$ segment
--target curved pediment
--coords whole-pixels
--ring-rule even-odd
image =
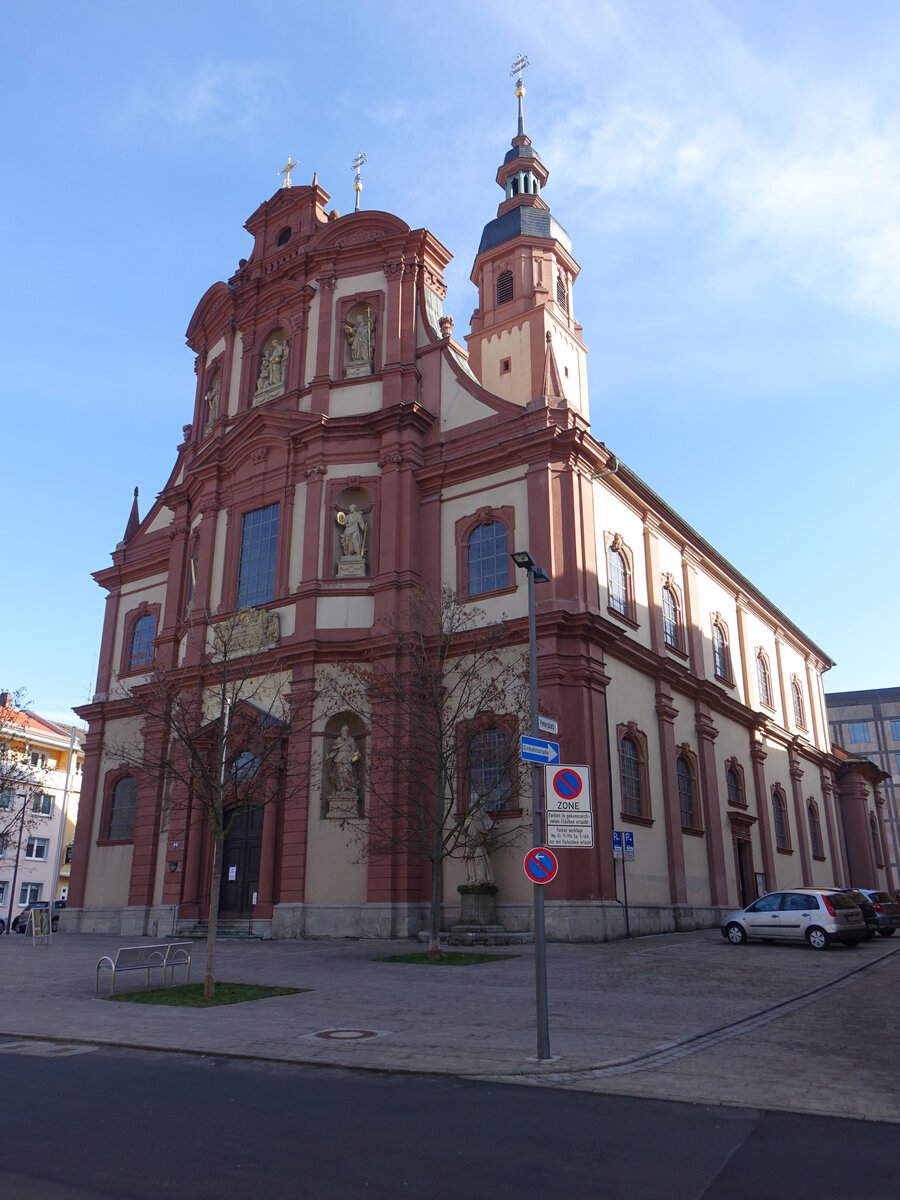
[[[197,353],[201,349],[205,334],[208,342],[213,328],[220,333],[219,327],[224,322],[224,318],[231,315],[232,291],[227,284],[219,280],[209,288],[199,302],[189,323],[186,333],[187,344]]]
[[[404,237],[410,233],[410,226],[394,215],[379,211],[364,211],[357,213],[352,213],[328,223],[326,227],[314,235],[309,244],[309,251],[318,252],[327,249],[341,249],[376,243],[382,240],[399,236]]]

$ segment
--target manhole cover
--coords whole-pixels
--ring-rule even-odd
[[[314,1036],[318,1038],[332,1040],[357,1040],[369,1038],[377,1036],[376,1031],[347,1029],[338,1029],[317,1032]]]

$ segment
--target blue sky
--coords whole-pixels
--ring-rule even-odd
[[[836,660],[827,691],[900,684],[895,463],[900,436],[900,105],[895,84],[900,5],[876,0],[854,6],[835,0],[649,0],[537,3],[389,3],[354,7],[223,0],[144,5],[31,1],[3,14],[0,96],[4,167],[0,206],[6,238],[0,353],[2,360],[6,585],[0,594],[0,687],[25,687],[39,711],[61,714],[90,697],[96,670],[105,595],[91,579],[122,535],[136,484],[143,514],[167,479],[194,396],[193,359],[183,335],[196,304],[210,283],[228,277],[251,246],[242,223],[280,184],[276,173],[289,152],[300,161],[299,182],[317,175],[341,212],[353,207],[351,157],[365,150],[363,203],[428,228],[453,252],[446,309],[464,335],[476,297],[468,277],[481,232],[502,197],[493,177],[516,127],[510,66],[517,52],[528,53],[526,128],[551,172],[545,198],[570,235],[581,269],[573,304],[589,347],[592,430]]]

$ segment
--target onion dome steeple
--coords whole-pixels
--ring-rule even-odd
[[[571,256],[571,238],[553,216],[542,194],[550,174],[525,131],[523,69],[529,65],[527,58],[519,54],[512,68],[518,105],[518,130],[497,172],[496,181],[505,192],[494,219],[484,227],[471,277],[479,291],[479,303],[472,317],[470,333],[467,338],[471,367],[483,386],[516,403],[527,404],[543,397],[544,370],[548,331],[552,333],[561,384],[560,400],[587,415],[586,349],[581,341],[581,328],[571,314],[571,287],[581,268]]]

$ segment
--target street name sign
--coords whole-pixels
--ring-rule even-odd
[[[549,734],[554,736],[558,735],[559,729],[557,719],[539,714],[538,719],[538,729],[540,733]]]
[[[555,764],[560,762],[558,743],[524,735],[520,738],[521,756],[524,761],[546,764]]]
[[[590,777],[590,772],[587,766],[558,765],[545,767],[545,780],[547,845],[558,848],[594,848]]]

